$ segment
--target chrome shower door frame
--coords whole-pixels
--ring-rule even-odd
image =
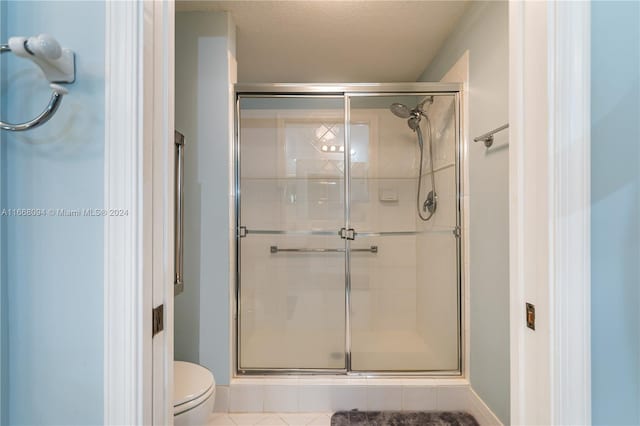
[[[235,84],[234,159],[234,199],[235,259],[231,260],[235,271],[233,311],[234,325],[233,372],[234,376],[264,375],[268,376],[311,375],[334,375],[380,377],[394,376],[401,377],[412,376],[427,377],[464,377],[465,338],[464,331],[465,317],[464,302],[463,244],[467,230],[463,229],[462,176],[462,166],[464,159],[461,116],[461,103],[462,83],[411,83],[311,84],[279,83]],[[298,369],[294,368],[254,369],[240,367],[241,342],[240,337],[241,260],[240,251],[240,239],[248,233],[240,222],[241,215],[240,170],[240,98],[245,97],[257,98],[300,97],[310,98],[319,97],[344,98],[345,154],[351,150],[350,124],[350,100],[355,97],[371,97],[406,96],[408,95],[447,95],[455,97],[455,150],[456,228],[459,236],[456,241],[457,289],[458,369],[449,371],[434,370],[400,371],[353,371],[351,364],[351,239],[345,239],[345,369]],[[351,223],[351,164],[350,155],[344,155],[344,227],[349,230]],[[330,232],[311,232],[297,234],[320,235],[334,235]],[[375,236],[383,233],[371,233],[367,236]]]

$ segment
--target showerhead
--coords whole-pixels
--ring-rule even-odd
[[[406,105],[398,103],[393,103],[390,107],[391,112],[393,113],[400,118],[402,118],[407,119],[411,117],[411,111]]]
[[[427,97],[413,109],[409,109],[406,105],[399,103],[395,103],[391,104],[390,109],[392,113],[400,118],[408,119],[407,123],[410,129],[414,131],[419,130],[420,122],[423,115],[426,116],[423,110],[423,105],[427,102],[433,103],[433,96]]]

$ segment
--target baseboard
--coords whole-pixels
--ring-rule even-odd
[[[500,420],[486,404],[477,394],[470,386],[471,400],[474,408],[470,410],[470,413],[474,415],[479,423],[483,426],[496,425],[502,426],[503,424]]]

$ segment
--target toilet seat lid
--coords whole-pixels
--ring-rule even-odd
[[[198,398],[204,394],[215,385],[214,377],[209,370],[199,365],[187,362],[179,361],[174,361],[174,407],[183,404]]]

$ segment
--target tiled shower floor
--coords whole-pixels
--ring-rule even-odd
[[[213,413],[210,417],[207,426],[248,426],[252,425],[269,426],[330,426],[330,421],[332,413]]]

